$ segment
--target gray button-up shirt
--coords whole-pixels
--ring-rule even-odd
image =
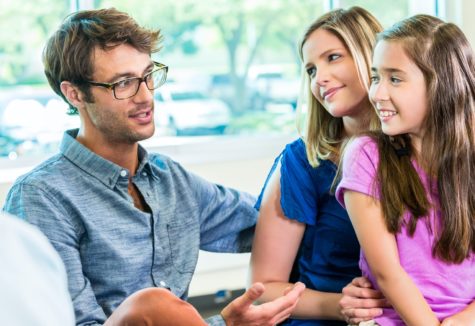
[[[17,180],[8,194],[4,210],[18,216],[39,227],[49,239],[62,258],[67,269],[69,288],[75,309],[77,325],[100,325],[124,299],[136,291],[148,287],[168,287],[179,297],[186,299],[188,288],[196,266],[199,249],[218,252],[240,252],[249,251],[257,213],[253,206],[255,201],[252,196],[208,182],[186,171],[177,163],[163,155],[149,154],[140,146],[139,151],[139,166],[132,180],[152,212],[146,213],[136,208],[128,192],[129,171],[95,154],[75,140],[77,129],[65,132],[59,153]]]

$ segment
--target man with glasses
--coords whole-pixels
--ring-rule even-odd
[[[142,28],[128,15],[112,8],[78,12],[70,15],[48,41],[43,54],[45,73],[51,86],[70,106],[70,113],[79,113],[80,129],[66,131],[60,147],[60,152],[17,180],[8,195],[4,209],[27,220],[41,229],[59,253],[66,266],[70,293],[74,305],[77,325],[206,325],[196,310],[184,301],[196,265],[199,249],[222,252],[249,252],[257,214],[253,207],[254,199],[250,195],[210,183],[186,171],[177,163],[162,155],[149,153],[137,143],[152,136],[155,128],[154,119],[153,90],[162,85],[166,79],[167,67],[151,60],[151,54],[158,51],[159,32]],[[273,325],[286,318],[294,308],[303,289],[300,283],[275,301],[258,306],[251,305],[263,292],[263,284],[256,284],[224,309],[220,315],[209,319],[209,323],[227,325]]]
[[[95,86],[104,87],[111,90],[115,98],[119,100],[124,100],[132,97],[136,95],[139,90],[141,83],[145,82],[148,89],[153,90],[163,85],[166,80],[168,70],[168,66],[157,62],[153,62],[154,68],[151,72],[147,73],[143,78],[139,77],[125,78],[118,81],[114,83],[103,83],[91,81],[88,81],[89,84]]]

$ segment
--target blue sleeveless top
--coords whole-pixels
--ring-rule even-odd
[[[337,293],[354,278],[361,275],[358,265],[360,248],[354,231],[347,213],[337,201],[334,195],[329,192],[337,168],[335,164],[328,160],[321,161],[318,168],[314,168],[308,163],[304,141],[299,139],[286,146],[284,150],[276,159],[256,204],[256,209],[260,208],[263,193],[269,179],[280,160],[281,164],[281,206],[286,217],[306,224],[306,228],[294,266],[295,277],[291,281],[302,281],[308,288],[320,291]],[[288,319],[283,325],[348,325],[341,321]]]

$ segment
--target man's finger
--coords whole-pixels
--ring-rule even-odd
[[[294,301],[293,299],[293,304],[284,310],[276,314],[275,318],[274,320],[276,324],[281,322],[285,320],[290,317],[291,314],[297,305],[300,297],[305,289],[305,285],[303,283],[299,282],[292,287],[292,288],[288,289],[288,291],[284,291],[285,295],[286,295],[291,292],[290,291],[294,291],[294,295],[298,295],[297,296]]]
[[[283,314],[290,314],[293,310],[298,302],[301,295],[305,289],[305,285],[301,282],[297,282],[286,294],[270,302],[265,303],[259,306],[259,308],[267,311],[271,316],[275,316]]]
[[[293,287],[289,290],[284,293],[284,297],[293,298],[298,299],[306,288],[305,284],[301,282],[296,282]]]
[[[234,300],[234,304],[236,308],[244,308],[250,306],[255,301],[264,293],[265,289],[264,285],[262,283],[258,282],[253,284],[250,288],[246,290],[244,294]]]
[[[303,291],[305,289],[305,285],[301,282],[298,282],[293,285],[289,286],[284,290],[283,294],[286,295],[291,291],[295,289],[298,291]]]
[[[278,313],[277,313],[273,319],[273,323],[277,324],[285,320],[291,316],[291,314],[295,308],[298,303],[298,300],[296,300],[292,305]]]

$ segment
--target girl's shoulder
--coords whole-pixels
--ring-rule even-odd
[[[359,136],[351,138],[346,145],[344,149],[344,154],[343,152],[344,157],[350,157],[354,159],[364,156],[371,158],[378,158],[378,145],[377,141],[374,137],[366,135],[362,135],[364,136]]]

